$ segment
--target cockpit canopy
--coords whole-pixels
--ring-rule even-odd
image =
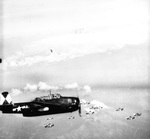
[[[55,94],[50,94],[47,96],[38,97],[33,100],[33,101],[37,101],[35,102],[39,101],[37,102],[41,101],[54,99],[58,99],[62,96],[61,95],[57,93]]]

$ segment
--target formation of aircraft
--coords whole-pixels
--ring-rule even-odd
[[[135,116],[130,116],[126,117],[127,120],[131,120],[135,119]]]
[[[97,109],[104,108],[102,106],[93,106],[89,109]]]
[[[2,111],[2,113],[17,114],[22,114],[22,115],[27,117],[34,116],[50,115],[51,114],[66,113],[76,111],[78,110],[79,112],[80,117],[81,115],[81,110],[80,101],[78,97],[68,97],[62,96],[59,94],[51,94],[51,93],[47,96],[38,97],[31,101],[27,102],[13,103],[10,94],[7,92],[2,92],[0,95],[1,100],[0,103],[0,111]]]
[[[141,116],[143,114],[141,113],[134,113],[133,116]]]
[[[71,116],[67,117],[67,119],[75,119],[75,117],[74,116]]]
[[[133,116],[129,116],[125,118],[128,120],[131,120],[136,119],[134,118],[142,115],[142,113],[134,113]]]
[[[87,102],[87,101],[83,99],[82,98],[80,103],[84,105],[89,105],[90,103],[91,102]]]
[[[142,115],[142,113],[134,113],[133,116],[127,116],[126,119],[128,120],[132,120],[136,118],[137,117]],[[125,109],[123,108],[117,108],[116,111],[123,111]]]
[[[47,118],[47,120],[52,120],[53,118],[54,117],[51,117]]]
[[[52,123],[53,119],[53,117],[49,117],[48,116],[47,121],[50,121],[50,123],[45,123],[43,126],[46,128],[50,128],[54,127],[54,123]],[[67,119],[71,120],[75,119],[75,116],[68,116]]]
[[[88,115],[89,114],[94,114],[96,112],[94,110],[89,108],[86,108],[84,109],[86,114]]]
[[[49,124],[44,124],[44,127],[47,128],[51,128],[55,125],[52,123],[47,123]]]

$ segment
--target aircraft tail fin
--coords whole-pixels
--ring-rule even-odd
[[[7,92],[2,92],[0,95],[0,105],[5,105],[12,104],[12,99],[9,93]]]

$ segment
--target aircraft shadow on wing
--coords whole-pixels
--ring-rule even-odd
[[[13,103],[10,94],[7,92],[2,92],[0,95],[1,100],[0,103],[0,109],[2,112],[3,113],[15,114],[19,114],[19,113],[23,115],[24,116],[29,116],[27,117],[34,116],[38,116],[54,114],[64,113],[71,112],[79,110],[79,116],[81,114],[81,110],[80,101],[78,97],[70,97],[62,96],[59,94],[51,94],[51,93],[47,96],[38,97],[33,100],[29,102]]]

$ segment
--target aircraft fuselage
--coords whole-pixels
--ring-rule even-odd
[[[30,102],[13,103],[11,104],[0,105],[0,110],[4,113],[21,114],[24,116],[39,116],[44,115],[55,114],[71,112],[78,110],[80,106],[79,107],[80,103],[79,98],[75,97],[62,97],[62,96],[58,98],[44,99],[36,98],[36,99]]]

